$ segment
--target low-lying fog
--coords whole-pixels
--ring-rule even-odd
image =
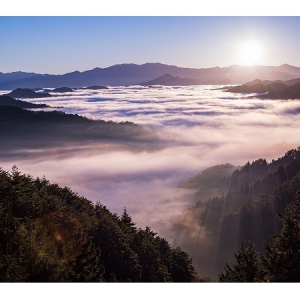
[[[257,98],[248,98],[249,95],[233,94],[217,90],[218,86],[162,87],[151,88],[138,86],[129,87],[111,87],[106,90],[91,91],[87,90],[79,90],[71,93],[57,94],[57,97],[25,100],[35,103],[44,103],[61,108],[64,112],[82,115],[90,118],[117,121],[129,121],[148,126],[159,136],[159,140],[147,143],[147,147],[139,147],[138,143],[130,145],[123,141],[115,144],[108,143],[88,144],[61,149],[37,150],[29,153],[28,149],[15,153],[11,156],[0,156],[2,169],[9,170],[15,163],[21,172],[41,177],[45,175],[47,179],[62,186],[69,186],[72,190],[94,202],[99,201],[106,205],[111,211],[120,214],[125,206],[139,227],[150,226],[153,230],[166,237],[172,242],[172,237],[168,236],[167,225],[169,216],[178,214],[193,204],[189,198],[180,196],[193,192],[177,188],[178,184],[209,166],[228,162],[235,165],[242,165],[249,161],[260,158],[272,159],[281,156],[288,150],[300,145],[300,101],[261,100]]]

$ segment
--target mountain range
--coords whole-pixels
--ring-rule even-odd
[[[230,84],[241,84],[258,78],[261,80],[290,80],[300,77],[300,67],[285,64],[278,66],[246,66],[234,65],[227,67],[197,68],[186,68],[158,63],[147,63],[142,65],[132,64],[121,64],[115,65],[105,68],[96,68],[82,72],[76,71],[60,75],[43,74],[22,72],[21,71],[9,73],[0,73],[0,90],[9,90],[17,88],[35,88],[39,86],[53,88],[65,86],[72,87],[82,87],[92,85],[100,85],[104,86],[109,85],[113,86],[120,85],[152,84],[173,85]]]

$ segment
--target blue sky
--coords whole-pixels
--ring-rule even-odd
[[[8,17],[0,16],[0,36],[1,40],[0,55],[0,72],[27,71],[42,73],[61,74],[77,70],[82,71],[98,67],[107,67],[115,64],[126,63],[132,63],[141,64],[149,62],[158,62],[185,67],[204,68],[218,66],[223,67],[235,64],[241,64],[238,54],[239,45],[249,40],[257,41],[262,47],[262,54],[259,64],[270,65],[279,65],[285,63],[300,66],[300,42],[298,35],[300,28],[300,17],[154,17],[136,17],[132,16],[122,17],[31,17],[27,16],[19,17]]]

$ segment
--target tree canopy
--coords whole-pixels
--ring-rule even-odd
[[[29,175],[21,174],[17,168],[13,167],[11,174],[0,168],[0,282],[189,282],[197,280],[196,273],[191,260],[186,253],[179,248],[173,248],[165,239],[160,237],[148,227],[144,230],[136,227],[124,207],[124,213],[120,216],[111,212],[101,203],[94,204],[85,198],[79,196],[67,187],[62,188],[55,184],[51,184],[44,178],[33,178]]]

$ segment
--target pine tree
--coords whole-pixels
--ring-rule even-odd
[[[288,206],[284,215],[280,217],[283,223],[283,226],[281,232],[273,238],[273,241],[265,245],[266,251],[263,260],[266,273],[266,280],[273,282],[300,282],[300,190],[298,190],[293,202]]]
[[[241,246],[239,252],[236,254],[234,254],[236,262],[231,268],[226,262],[224,273],[219,274],[219,282],[256,282],[261,281],[260,273],[259,260],[259,256],[255,249],[254,243],[250,243],[249,247],[245,248],[244,245]]]
[[[75,261],[75,276],[74,274],[75,279],[72,281],[85,282],[104,282],[104,275],[105,269],[101,262],[101,252],[100,247],[96,248],[91,239],[89,239],[84,245],[82,251]]]
[[[186,252],[182,251],[180,247],[176,247],[172,252],[172,263],[171,272],[174,282],[191,282],[196,280],[196,272],[192,264],[192,259],[189,258]]]

